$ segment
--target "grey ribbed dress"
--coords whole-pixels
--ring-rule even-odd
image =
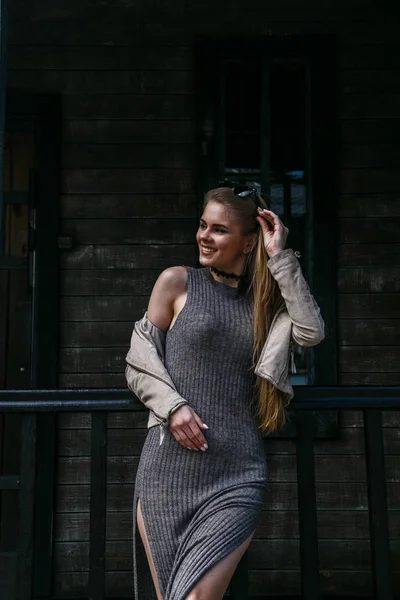
[[[196,452],[182,447],[168,430],[161,446],[159,427],[150,428],[142,450],[135,483],[134,510],[139,497],[147,534],[164,600],[184,600],[199,579],[215,564],[244,541],[255,529],[259,517],[266,481],[266,462],[262,437],[257,427],[255,378],[252,367],[252,314],[250,302],[245,292],[214,280],[208,268],[188,268],[188,293],[185,305],[172,328],[166,334],[165,364],[178,391],[209,427],[205,432],[209,450]],[[156,599],[142,543],[134,525],[134,575],[136,600]]]

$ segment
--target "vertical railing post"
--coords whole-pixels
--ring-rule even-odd
[[[319,583],[319,558],[315,478],[314,445],[313,441],[314,437],[315,424],[312,412],[308,410],[298,410],[296,416],[296,425],[297,433],[296,442],[299,520],[301,576],[302,596],[303,600],[319,600],[320,596]]]
[[[391,569],[391,560],[388,517],[385,468],[381,409],[365,409],[363,410],[368,492],[371,556],[375,600],[391,600],[393,596]]]
[[[16,600],[32,600],[33,568],[33,559],[34,511],[36,456],[36,413],[27,413],[22,415],[21,420],[21,453],[20,472],[19,501],[18,512],[19,516],[18,523],[16,581]]]
[[[103,600],[105,595],[105,548],[106,526],[106,496],[107,474],[107,413],[94,411],[92,415],[91,444],[91,473],[90,496],[90,538],[89,561],[89,600]]]
[[[56,414],[38,414],[36,424],[39,443],[36,452],[36,460],[39,467],[36,472],[35,497],[34,558],[33,596],[43,600],[51,596],[52,586],[53,546],[54,514],[56,467]]]
[[[238,565],[232,578],[230,586],[230,591],[232,600],[248,600],[248,551],[246,551],[243,556]]]

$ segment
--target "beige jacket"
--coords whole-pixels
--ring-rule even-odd
[[[293,388],[289,379],[290,361],[294,373],[293,341],[301,346],[315,346],[324,339],[324,323],[318,306],[311,293],[308,285],[303,276],[301,267],[292,249],[286,249],[273,256],[267,263],[269,269],[279,286],[287,307],[277,312],[271,324],[266,341],[255,369],[255,374],[268,380],[285,394],[288,402],[293,398]],[[127,366],[125,372],[128,387],[150,410],[148,426],[161,425],[168,428],[169,418],[172,412],[187,401],[179,395],[164,365],[164,349],[165,333],[149,321],[146,313],[143,318],[135,323],[129,351],[126,357]]]

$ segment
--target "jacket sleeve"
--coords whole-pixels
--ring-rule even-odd
[[[145,315],[142,320],[136,323],[131,339],[131,345],[126,358],[127,363],[125,373],[128,388],[136,395],[155,416],[160,423],[167,427],[169,423],[170,416],[174,410],[187,402],[177,391],[164,365],[164,353],[165,333],[150,322]]]
[[[294,341],[301,346],[314,346],[321,342],[325,336],[325,327],[318,304],[317,304],[303,275],[300,264],[291,248],[281,251],[268,260],[267,265],[272,275],[279,285],[288,312],[292,322],[292,336]]]

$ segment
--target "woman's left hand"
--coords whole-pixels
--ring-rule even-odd
[[[266,209],[262,209],[258,208],[258,215],[256,219],[259,223],[262,229],[262,233],[263,237],[265,250],[270,258],[285,248],[287,237],[289,233],[289,229],[285,227],[279,217],[273,212]]]

